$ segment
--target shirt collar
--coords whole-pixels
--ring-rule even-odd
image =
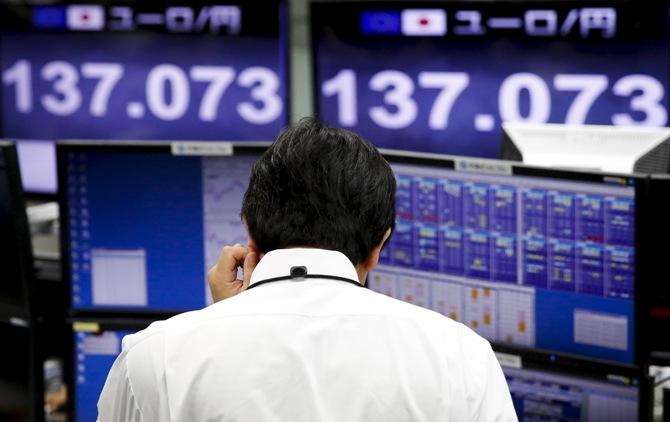
[[[291,267],[298,266],[305,266],[309,274],[316,274],[336,276],[358,281],[358,275],[355,268],[351,262],[343,253],[336,251],[312,248],[292,248],[274,250],[266,253],[257,265],[252,274],[250,284],[251,285],[257,282],[271,278],[289,276]]]

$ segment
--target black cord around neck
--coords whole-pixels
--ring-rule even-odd
[[[352,284],[354,284],[359,287],[365,287],[357,281],[348,278],[330,275],[310,274],[298,275],[300,276],[293,275],[277,277],[262,280],[254,283],[249,286],[246,290],[249,290],[255,287],[265,284],[273,282],[289,280],[294,281],[300,281],[306,279],[324,279],[340,281],[346,282]]]

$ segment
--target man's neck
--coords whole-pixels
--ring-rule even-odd
[[[361,285],[365,285],[366,280],[369,272],[368,270],[363,268],[360,264],[359,264],[355,266],[358,277],[358,281],[359,281]]]
[[[359,264],[355,265],[356,273],[357,271],[358,280],[361,285],[365,285],[369,271],[368,269],[364,268],[364,266],[359,263]],[[320,249],[312,246],[289,246],[284,249],[302,248],[300,249]]]

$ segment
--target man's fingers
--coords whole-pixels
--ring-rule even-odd
[[[249,286],[251,278],[252,273],[259,261],[258,256],[255,252],[252,251],[247,254],[244,261],[243,272],[244,276],[243,285],[243,289],[245,289]]]
[[[244,290],[249,286],[252,274],[259,260],[258,254],[254,249],[238,244],[231,246],[225,246],[222,250],[217,264],[209,270],[207,277],[212,295],[215,302],[234,296]],[[237,278],[239,266],[243,268],[243,280]]]
[[[239,245],[232,246],[225,246],[223,249],[218,262],[216,266],[219,277],[223,277],[223,281],[232,281],[237,279],[237,270],[238,266],[242,265],[249,252],[249,248]]]

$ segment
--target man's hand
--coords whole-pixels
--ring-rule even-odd
[[[214,302],[217,302],[233,296],[245,290],[249,285],[251,279],[251,275],[259,260],[256,252],[250,248],[238,244],[231,246],[225,246],[220,255],[218,262],[208,272],[207,278]],[[243,267],[243,280],[237,279],[237,273],[238,267]]]

